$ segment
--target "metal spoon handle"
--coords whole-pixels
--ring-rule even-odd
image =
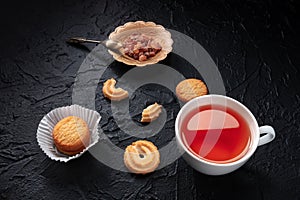
[[[122,45],[120,42],[109,39],[108,39],[101,41],[96,40],[88,39],[81,37],[73,37],[66,41],[69,43],[77,44],[86,43],[93,43],[100,44],[104,46],[108,49],[117,54],[127,58],[128,59],[132,59],[126,55],[121,51]]]
[[[93,40],[80,37],[75,37],[71,38],[66,42],[71,43],[77,43],[75,44],[84,43],[91,43],[102,44],[104,41]]]

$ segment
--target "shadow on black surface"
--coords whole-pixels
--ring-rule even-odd
[[[66,163],[60,162],[51,163],[41,174],[43,176],[54,182],[58,182],[61,184],[73,183],[79,182],[77,181],[83,182],[83,180],[87,181],[91,181],[97,177],[104,177],[108,175],[107,171],[110,171],[109,167],[106,166],[102,164],[93,157],[90,153],[86,152],[85,154],[78,158],[70,161]]]
[[[82,50],[87,53],[90,53],[92,51],[85,45],[81,44],[71,43],[67,42],[67,44],[78,49],[78,50]]]
[[[205,197],[213,197],[213,199],[234,199],[253,200],[274,199],[278,196],[280,196],[280,188],[274,183],[272,183],[268,176],[261,174],[256,171],[243,167],[235,171],[226,175],[216,176],[211,176],[200,173],[194,170],[194,174],[195,186],[198,188],[197,193],[198,198],[202,196]],[[277,194],[273,192],[277,190]],[[272,192],[274,193],[268,193],[268,191]]]

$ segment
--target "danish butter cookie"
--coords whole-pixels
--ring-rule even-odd
[[[160,156],[159,152],[156,147],[152,142],[144,140],[140,140],[135,142],[134,142],[126,148],[124,155],[124,162],[127,168],[132,172],[138,174],[144,174],[152,172],[157,168],[160,162]]]
[[[158,118],[162,110],[161,108],[162,106],[156,103],[154,104],[153,104],[144,109],[142,113],[142,117],[141,122],[149,122],[153,121]]]
[[[206,95],[208,92],[206,85],[201,80],[190,78],[192,79],[187,79],[180,82],[176,87],[176,94],[179,99],[184,102],[187,102],[194,98],[199,96]]]
[[[115,88],[116,80],[112,78],[106,81],[103,86],[102,91],[105,97],[108,98],[113,101],[119,101],[124,99],[128,97],[128,92],[125,90],[121,88]]]
[[[90,138],[90,134],[88,126],[86,122],[82,119],[78,117],[74,116],[70,116],[65,118],[64,118],[57,123],[54,128],[52,134],[55,146],[61,152],[67,155],[74,155],[81,152],[82,151],[89,145]]]

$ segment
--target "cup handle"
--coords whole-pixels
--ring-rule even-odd
[[[258,146],[260,146],[270,142],[275,138],[275,133],[274,129],[270,126],[266,126],[268,125],[259,127],[260,136],[262,134],[267,134],[259,138],[259,141]]]

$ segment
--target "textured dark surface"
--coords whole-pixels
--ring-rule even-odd
[[[81,1],[55,1],[17,2],[11,1],[5,5],[1,3],[0,76],[0,199],[224,199],[300,199],[300,75],[300,52],[299,25],[296,19],[300,16],[296,1],[242,1],[238,2],[228,1],[187,1],[183,2],[173,1],[125,1],[83,0]],[[277,138],[269,144],[258,148],[252,158],[240,169],[230,174],[216,177],[203,175],[195,171],[181,158],[172,164],[152,174],[140,176],[113,170],[97,161],[88,153],[73,161],[65,164],[50,160],[39,148],[35,138],[37,126],[42,117],[54,108],[71,104],[72,87],[79,66],[93,46],[87,46],[87,50],[75,48],[66,44],[65,40],[72,36],[84,36],[92,38],[104,39],[116,27],[128,21],[138,20],[154,21],[168,28],[185,33],[197,41],[206,49],[217,64],[225,84],[227,95],[237,99],[246,105],[253,113],[260,125],[269,124],[276,130]],[[118,131],[113,124],[105,128],[113,142],[118,143]],[[173,99],[172,94],[166,90],[165,97]],[[96,100],[96,105],[105,100],[98,96]],[[131,108],[131,112],[136,112],[142,108]],[[168,131],[168,138],[175,132]],[[102,113],[105,121],[109,116]],[[140,116],[132,116],[136,121]]]

